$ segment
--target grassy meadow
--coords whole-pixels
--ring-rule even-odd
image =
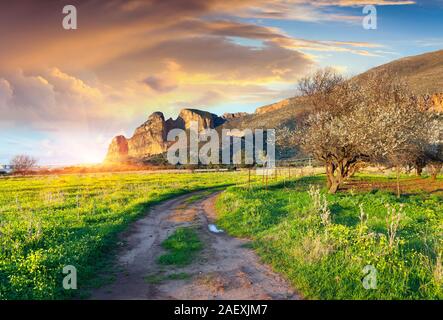
[[[230,187],[218,200],[217,207],[219,214],[218,225],[232,235],[253,239],[252,245],[262,259],[287,278],[304,297],[310,299],[443,299],[443,270],[442,265],[443,243],[443,188],[436,188],[431,192],[409,189],[398,200],[394,191],[384,190],[380,187],[395,183],[392,177],[362,175],[355,177],[354,182],[369,182],[379,185],[380,189],[367,190],[354,188],[332,195],[326,194],[324,177],[319,176],[299,178],[290,182],[273,184],[267,190],[261,187]],[[367,266],[375,267],[376,281],[367,289],[363,286],[371,270]],[[443,185],[441,176],[434,184]],[[402,183],[407,184],[409,177],[404,176]],[[423,179],[423,184],[430,185],[429,179]]]
[[[217,226],[227,231],[230,235],[252,239],[252,245],[263,261],[285,276],[304,298],[317,299],[442,299],[443,269],[442,265],[443,233],[443,178],[431,183],[429,178],[417,179],[406,175],[402,176],[403,195],[398,199],[395,195],[395,179],[390,176],[359,174],[346,184],[346,189],[334,195],[326,194],[324,175],[299,177],[304,173],[293,170],[291,178],[287,173],[265,179],[251,173],[252,183],[248,183],[248,172],[198,173],[160,173],[156,174],[126,173],[0,178],[0,299],[63,299],[87,297],[87,290],[112,280],[111,264],[113,251],[119,245],[117,236],[128,224],[146,213],[149,207],[161,201],[192,191],[226,187],[217,202],[218,217]],[[203,245],[191,229],[179,229],[163,243],[166,253],[158,258],[158,264],[167,265],[186,265]],[[63,269],[67,265],[77,266],[79,290],[66,290],[62,289]],[[366,290],[363,285],[367,273],[362,270],[369,265],[376,269],[376,288]],[[200,200],[206,193],[189,197],[188,203]],[[145,280],[154,283],[161,280],[154,277]],[[176,274],[178,280],[189,276],[184,274]]]
[[[0,178],[0,299],[61,299],[73,297],[77,290],[66,290],[62,289],[63,267],[67,265],[73,265],[77,267],[79,290],[89,286],[94,287],[104,280],[96,275],[107,272],[109,254],[117,244],[117,233],[123,230],[130,222],[139,217],[152,205],[166,199],[192,191],[224,186],[231,184],[245,182],[248,177],[244,174],[235,173],[155,174],[130,173],[73,175]]]

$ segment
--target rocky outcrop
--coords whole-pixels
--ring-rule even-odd
[[[128,142],[126,138],[124,136],[120,135],[121,136],[116,136],[112,141],[108,149],[108,152],[106,158],[106,162],[117,163],[125,162],[127,160],[128,154]]]
[[[155,112],[150,116],[146,122],[136,129],[132,138],[128,140],[128,156],[131,158],[136,159],[151,155],[160,154],[167,150],[167,145],[166,141],[167,133],[167,126],[163,114],[160,112]]]
[[[244,117],[248,115],[248,113],[244,112],[238,112],[234,113],[224,113],[222,116],[223,119],[229,120],[236,119]]]
[[[214,128],[222,124],[223,124],[224,120],[216,115],[208,112],[194,109],[183,109],[180,113],[178,117],[175,121],[175,127],[178,128],[186,129],[186,130],[190,128],[191,122],[198,122],[198,130],[200,131],[209,128]]]
[[[187,130],[189,129],[193,121],[197,122],[199,131],[209,128],[215,128],[224,123],[226,120],[211,113],[194,109],[183,109],[176,120],[171,119],[165,120],[163,113],[159,112],[155,112],[149,116],[148,120],[136,129],[132,137],[127,139],[123,136],[118,136],[113,139],[109,147],[105,162],[110,163],[137,162],[141,161],[152,156],[164,153],[173,142],[167,142],[167,136],[169,131],[176,128]]]
[[[285,107],[290,104],[290,99],[286,99],[276,103],[261,107],[256,109],[256,114],[263,114],[272,111],[280,109]]]
[[[432,111],[436,112],[443,113],[443,93],[436,93],[438,94],[433,94],[431,100],[432,98]]]

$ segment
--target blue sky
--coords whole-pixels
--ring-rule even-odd
[[[314,40],[331,41],[329,40],[363,42],[380,44],[384,46],[377,49],[381,53],[375,52],[380,57],[366,57],[348,53],[332,52],[320,61],[322,65],[339,65],[347,67],[349,75],[354,75],[365,71],[369,68],[403,57],[420,54],[426,52],[439,50],[443,49],[443,1],[430,1],[419,1],[412,5],[376,6],[378,26],[376,30],[366,30],[362,27],[361,22],[350,23],[338,20],[334,21],[319,21],[313,22],[273,20],[267,21],[266,25],[281,28],[293,37]],[[339,7],[335,9],[348,15],[365,17],[360,7],[343,8]],[[306,51],[314,54],[316,53],[308,50]]]
[[[331,66],[350,77],[375,66],[403,57],[443,49],[443,1],[349,0],[188,0],[185,7],[182,0],[157,0],[142,2],[136,0],[94,1],[69,1],[78,8],[79,29],[67,31],[61,27],[63,2],[20,0],[9,4],[0,3],[0,42],[8,44],[0,48],[0,163],[7,163],[15,154],[28,153],[38,158],[41,164],[72,164],[102,161],[109,142],[117,133],[129,136],[153,111],[163,111],[166,117],[176,117],[181,107],[200,108],[219,114],[226,112],[254,112],[255,108],[295,95],[297,79],[318,68]],[[365,4],[376,5],[378,26],[376,30],[365,30],[362,25]]]

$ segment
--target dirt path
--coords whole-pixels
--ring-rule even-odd
[[[192,193],[163,203],[154,207],[147,216],[139,220],[126,232],[122,236],[122,240],[125,244],[118,254],[118,263],[121,270],[117,275],[116,281],[111,284],[92,292],[92,299],[297,299],[298,297],[287,283],[267,266],[260,263],[257,257],[252,250],[245,247],[247,241],[230,237],[223,233],[212,233],[207,226],[214,221],[215,215],[214,204],[217,193],[210,194],[202,193],[199,200],[190,203],[190,197],[200,193]],[[200,238],[204,244],[204,248],[197,258],[191,265],[180,268],[159,265],[156,260],[164,251],[160,244],[178,227],[195,226]],[[176,275],[183,274],[186,279],[176,280],[167,279],[168,275]]]

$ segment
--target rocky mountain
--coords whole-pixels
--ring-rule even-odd
[[[280,101],[276,103],[257,108],[255,112],[256,114],[260,114],[269,113],[267,112],[278,110],[287,106],[290,104],[292,99],[290,97],[289,99],[285,99]]]
[[[139,160],[166,152],[170,144],[166,139],[168,132],[174,128],[188,129],[191,121],[198,121],[200,130],[208,128],[247,129],[266,129],[273,128],[277,129],[285,127],[294,128],[299,118],[309,112],[310,107],[302,97],[293,97],[257,109],[255,113],[249,114],[241,112],[225,114],[221,117],[211,113],[194,109],[183,109],[176,120],[170,119],[166,120],[161,112],[156,112],[151,115],[146,122],[136,129],[133,136],[128,139],[122,136],[115,137],[109,147],[105,162],[110,163],[119,163],[127,161]],[[443,112],[443,50],[415,56],[403,58],[369,70],[354,79],[361,80],[371,72],[386,72],[393,73],[407,81],[412,90],[419,94],[428,94],[434,103],[434,111]]]
[[[209,128],[215,128],[223,124],[227,119],[211,113],[194,109],[183,109],[175,120],[170,118],[166,121],[162,112],[155,112],[149,116],[148,120],[136,129],[132,137],[128,138],[121,136],[116,136],[112,141],[109,147],[105,162],[111,163],[137,162],[146,158],[166,152],[171,143],[167,141],[167,136],[169,131],[175,128],[188,130],[192,121],[198,122],[199,127],[199,131]]]

